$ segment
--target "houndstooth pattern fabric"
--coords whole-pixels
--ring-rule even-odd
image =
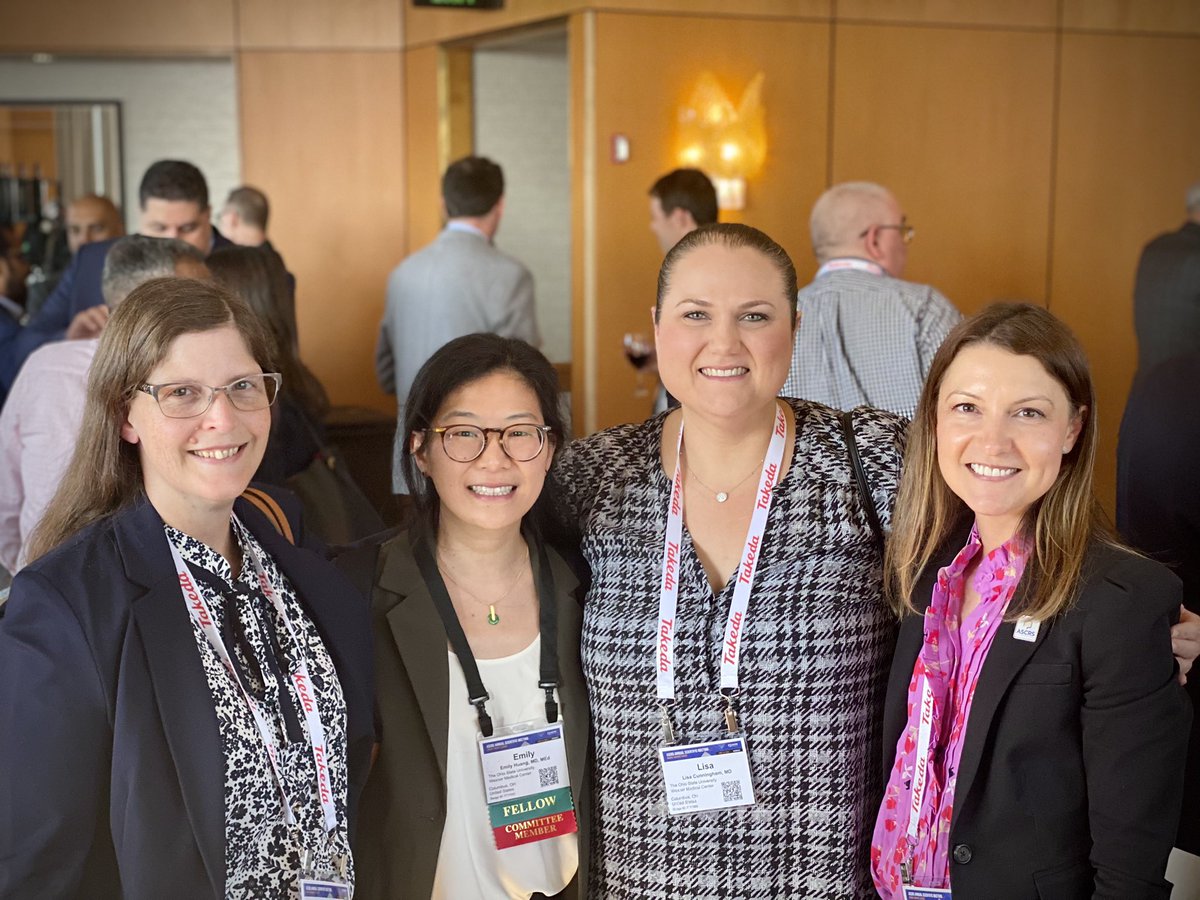
[[[757,806],[669,818],[656,751],[661,733],[653,657],[669,481],[660,464],[662,414],[641,425],[613,428],[567,447],[559,462],[563,486],[584,530],[583,550],[594,575],[584,614],[582,652],[595,729],[594,808],[590,896],[607,900],[847,898],[874,897],[868,866],[869,841],[880,793],[880,719],[896,625],[881,600],[880,561],[860,503],[835,410],[792,399],[798,425],[792,466],[775,491],[752,595],[741,658],[739,714],[747,738]],[[676,633],[677,702],[673,718],[679,741],[709,740],[723,734],[718,655],[733,582],[715,598],[685,527]],[[864,409],[855,412],[856,435],[880,517],[888,523],[900,469],[905,422],[886,412]]]
[[[800,317],[788,379],[780,392],[781,396],[802,398],[844,410],[866,405],[912,417],[933,357],[948,333],[962,317],[944,296],[931,287],[857,270],[836,270],[822,275],[798,293],[798,310]]]

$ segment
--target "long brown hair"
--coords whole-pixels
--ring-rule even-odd
[[[265,371],[273,371],[269,345],[258,319],[242,301],[214,285],[190,279],[169,277],[153,279],[137,287],[114,311],[105,328],[89,372],[84,414],[75,450],[65,476],[30,540],[29,562],[45,554],[89,524],[110,515],[135,501],[144,492],[138,449],[121,438],[120,431],[135,392],[167,355],[178,336],[233,325],[242,335],[252,356]]]
[[[232,246],[219,249],[208,257],[207,266],[215,283],[241,298],[260,319],[272,344],[276,368],[283,376],[282,385],[288,396],[296,398],[309,417],[317,422],[322,421],[329,410],[329,399],[321,383],[301,361],[298,355],[293,303],[287,281],[287,273],[279,256],[272,251],[259,247]]]
[[[1095,394],[1085,354],[1069,328],[1042,307],[1023,303],[996,303],[958,325],[945,340],[933,360],[909,432],[906,455],[885,562],[885,583],[892,606],[900,615],[916,610],[913,595],[918,578],[968,511],[966,505],[947,487],[938,466],[936,437],[938,396],[946,371],[960,352],[972,344],[986,344],[1036,359],[1065,390],[1074,415],[1082,416],[1081,432],[1070,452],[1063,456],[1060,471],[1047,493],[1030,507],[1019,529],[1032,546],[1023,579],[1030,582],[1020,601],[1011,605],[1006,618],[1028,615],[1042,621],[1068,609],[1075,598],[1088,545],[1096,539],[1116,545],[1093,494],[1093,471],[1098,440]]]

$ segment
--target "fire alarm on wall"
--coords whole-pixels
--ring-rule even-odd
[[[614,134],[611,139],[611,161],[616,164],[620,164],[628,162],[630,158],[630,143],[628,137],[622,134]]]

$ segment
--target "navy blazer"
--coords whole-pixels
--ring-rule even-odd
[[[144,500],[93,525],[18,573],[0,627],[0,897],[7,898],[225,898],[225,765],[215,710],[159,514]],[[316,552],[289,544],[253,506],[239,499],[234,510],[293,585],[323,639],[337,670],[347,708],[348,818],[353,827],[374,741],[372,640],[368,606],[357,590]],[[294,497],[272,490],[294,524],[300,507]]]
[[[1170,641],[1171,622],[1177,619],[1182,591],[1178,579],[1156,562],[1098,543],[1089,550],[1075,606],[1041,625],[1034,642],[1015,639],[1013,621],[1001,624],[983,666],[972,703],[959,765],[949,841],[951,886],[956,900],[1168,900],[1171,885],[1162,877],[1176,833],[1191,710],[1178,678]],[[901,626],[886,697],[883,733],[885,780],[894,764],[897,743],[908,721],[907,692],[923,637],[923,615],[907,615]],[[922,613],[928,607],[938,570],[950,563],[966,541],[967,529],[954,535],[919,580],[915,595]]]

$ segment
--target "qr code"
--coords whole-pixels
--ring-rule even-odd
[[[740,781],[735,780],[721,782],[723,798],[725,802],[739,801],[743,800],[743,795]]]
[[[557,785],[559,783],[558,766],[554,765],[538,769],[538,773],[540,785],[543,788]]]

